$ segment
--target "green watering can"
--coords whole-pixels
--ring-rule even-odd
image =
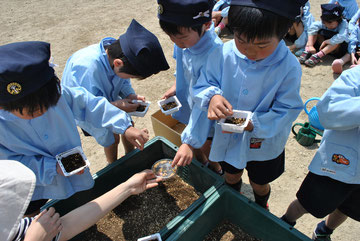
[[[292,131],[295,136],[298,143],[304,146],[310,146],[314,144],[315,143],[319,143],[321,140],[314,139],[316,138],[316,135],[318,135],[322,136],[322,132],[318,131],[311,127],[310,123],[308,122],[303,123],[305,124],[299,123],[295,123],[292,127]],[[296,133],[295,128],[297,126],[301,126],[301,127],[298,132],[299,133]]]

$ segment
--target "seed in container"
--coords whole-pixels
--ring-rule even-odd
[[[86,165],[86,163],[81,154],[77,153],[75,153],[62,158],[61,161],[62,164],[66,171],[67,172],[69,173],[77,169]]]
[[[175,101],[173,101],[162,105],[163,110],[166,111],[174,108],[178,106],[177,105]]]
[[[171,166],[172,160],[170,159],[161,159],[153,164],[152,169],[152,170],[157,177],[168,178],[173,177],[176,173],[177,168],[176,166],[174,167]]]
[[[145,111],[146,107],[145,105],[141,105],[141,104],[137,107],[136,111],[138,112],[142,112]]]
[[[239,126],[244,124],[246,120],[246,118],[242,118],[230,117],[231,118],[227,118],[225,121],[225,123],[233,124],[238,125],[239,125]]]

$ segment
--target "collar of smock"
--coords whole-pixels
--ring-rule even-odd
[[[193,54],[200,54],[210,49],[213,42],[212,40],[216,38],[217,36],[215,32],[210,29],[208,30],[207,30],[197,43],[193,46],[189,48],[187,48],[188,51]]]
[[[104,46],[110,45],[111,44],[116,41],[118,41],[114,38],[110,37],[105,37],[107,38],[102,39],[100,43],[101,58],[101,62],[102,62],[106,70],[108,76],[114,76],[115,74],[114,70],[111,68],[106,51]]]
[[[254,61],[247,58],[246,56],[239,52],[239,50],[237,48],[234,40],[231,40],[233,46],[233,50],[238,57],[242,59],[247,63],[250,65],[254,65],[254,67],[269,66],[275,64],[283,59],[288,53],[287,54],[288,49],[286,46],[284,41],[282,39],[279,43],[277,47],[273,53],[264,59],[259,61]]]

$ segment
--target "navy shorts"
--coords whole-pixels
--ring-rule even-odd
[[[301,204],[309,213],[318,218],[322,218],[331,213],[336,209],[340,210],[344,214],[357,221],[360,221],[360,208],[359,204],[360,196],[360,184],[348,184],[333,179],[326,176],[322,176],[309,172],[300,187],[296,195]]]
[[[47,203],[48,199],[39,199],[41,200],[30,201],[30,202],[27,209],[24,214],[24,215],[28,215],[40,210],[41,207]]]
[[[284,171],[285,163],[285,149],[279,156],[273,159],[265,161],[252,161],[248,162],[245,168],[247,170],[249,179],[253,182],[259,185],[263,185],[271,182],[278,178]],[[218,163],[222,166],[222,170],[230,174],[235,174],[239,173],[243,171],[243,169],[238,169],[231,165],[223,161]]]

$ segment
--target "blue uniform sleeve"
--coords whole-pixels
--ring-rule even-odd
[[[359,41],[359,27],[357,27],[353,29],[350,36],[349,41],[348,49],[348,53],[355,53],[355,51],[357,44]]]
[[[197,104],[199,108],[205,111],[207,111],[211,98],[215,95],[223,95],[223,91],[221,89],[221,82],[222,66],[223,64],[221,51],[223,46],[220,46],[213,50],[210,54],[207,60],[205,67],[201,69],[201,72],[196,84],[193,87],[193,95],[192,97],[196,106]]]
[[[351,19],[349,23],[349,28],[350,32],[354,27],[355,29],[356,23],[360,17],[360,8],[354,15]]]
[[[36,186],[46,186],[52,183],[55,176],[57,175],[56,166],[57,161],[56,161],[55,157],[47,157],[39,155],[35,156],[31,156],[21,155],[10,150],[0,144],[0,159],[7,160],[12,160],[19,161],[33,171],[36,177]]]
[[[73,88],[67,88],[63,88],[63,93],[69,105],[72,110],[76,120],[90,123],[93,127],[98,128],[105,128],[111,130],[113,133],[122,134],[126,131],[126,129],[132,125],[130,117],[123,111],[111,104],[103,97],[97,97],[93,95],[81,87]]]
[[[322,28],[322,22],[320,21],[317,21],[313,22],[310,26],[308,31],[308,35],[317,35],[318,31]]]
[[[255,110],[253,114],[252,120],[254,127],[253,132],[255,136],[262,138],[271,138],[279,134],[274,130],[282,131],[284,127],[296,120],[296,119],[303,108],[303,103],[299,93],[300,92],[301,68],[300,66],[294,66],[287,74],[277,92],[276,96],[270,109],[264,112],[262,111]]]
[[[213,8],[213,11],[219,11],[219,10],[222,4],[223,5],[225,2],[225,0],[220,0],[216,2]]]
[[[228,14],[230,7],[228,7],[224,8],[221,12],[221,16],[224,18],[228,17]]]
[[[299,49],[305,47],[307,42],[308,36],[307,31],[306,33],[305,29],[298,39],[296,39],[296,41],[294,43],[296,47],[297,48]]]
[[[182,143],[187,144],[193,147],[194,148],[198,148],[202,147],[205,142],[206,141],[209,134],[211,128],[214,124],[215,122],[208,119],[207,116],[207,111],[203,111],[200,109],[196,107],[195,106],[192,110],[189,120],[188,124],[184,130],[181,136]]]
[[[121,92],[119,94],[122,99],[126,98],[128,96],[131,94],[135,94],[134,88],[133,90],[130,80],[131,79],[123,79],[123,85],[121,89]]]
[[[339,33],[333,36],[330,40],[330,44],[333,45],[339,44],[343,42],[348,42],[348,24],[346,20],[343,20],[339,26]]]
[[[317,108],[319,119],[321,123],[325,129],[344,130],[348,130],[360,127],[360,84],[359,80],[360,72],[360,67],[355,67],[345,71],[340,75],[338,79],[334,81],[331,87],[326,91],[317,104]]]

